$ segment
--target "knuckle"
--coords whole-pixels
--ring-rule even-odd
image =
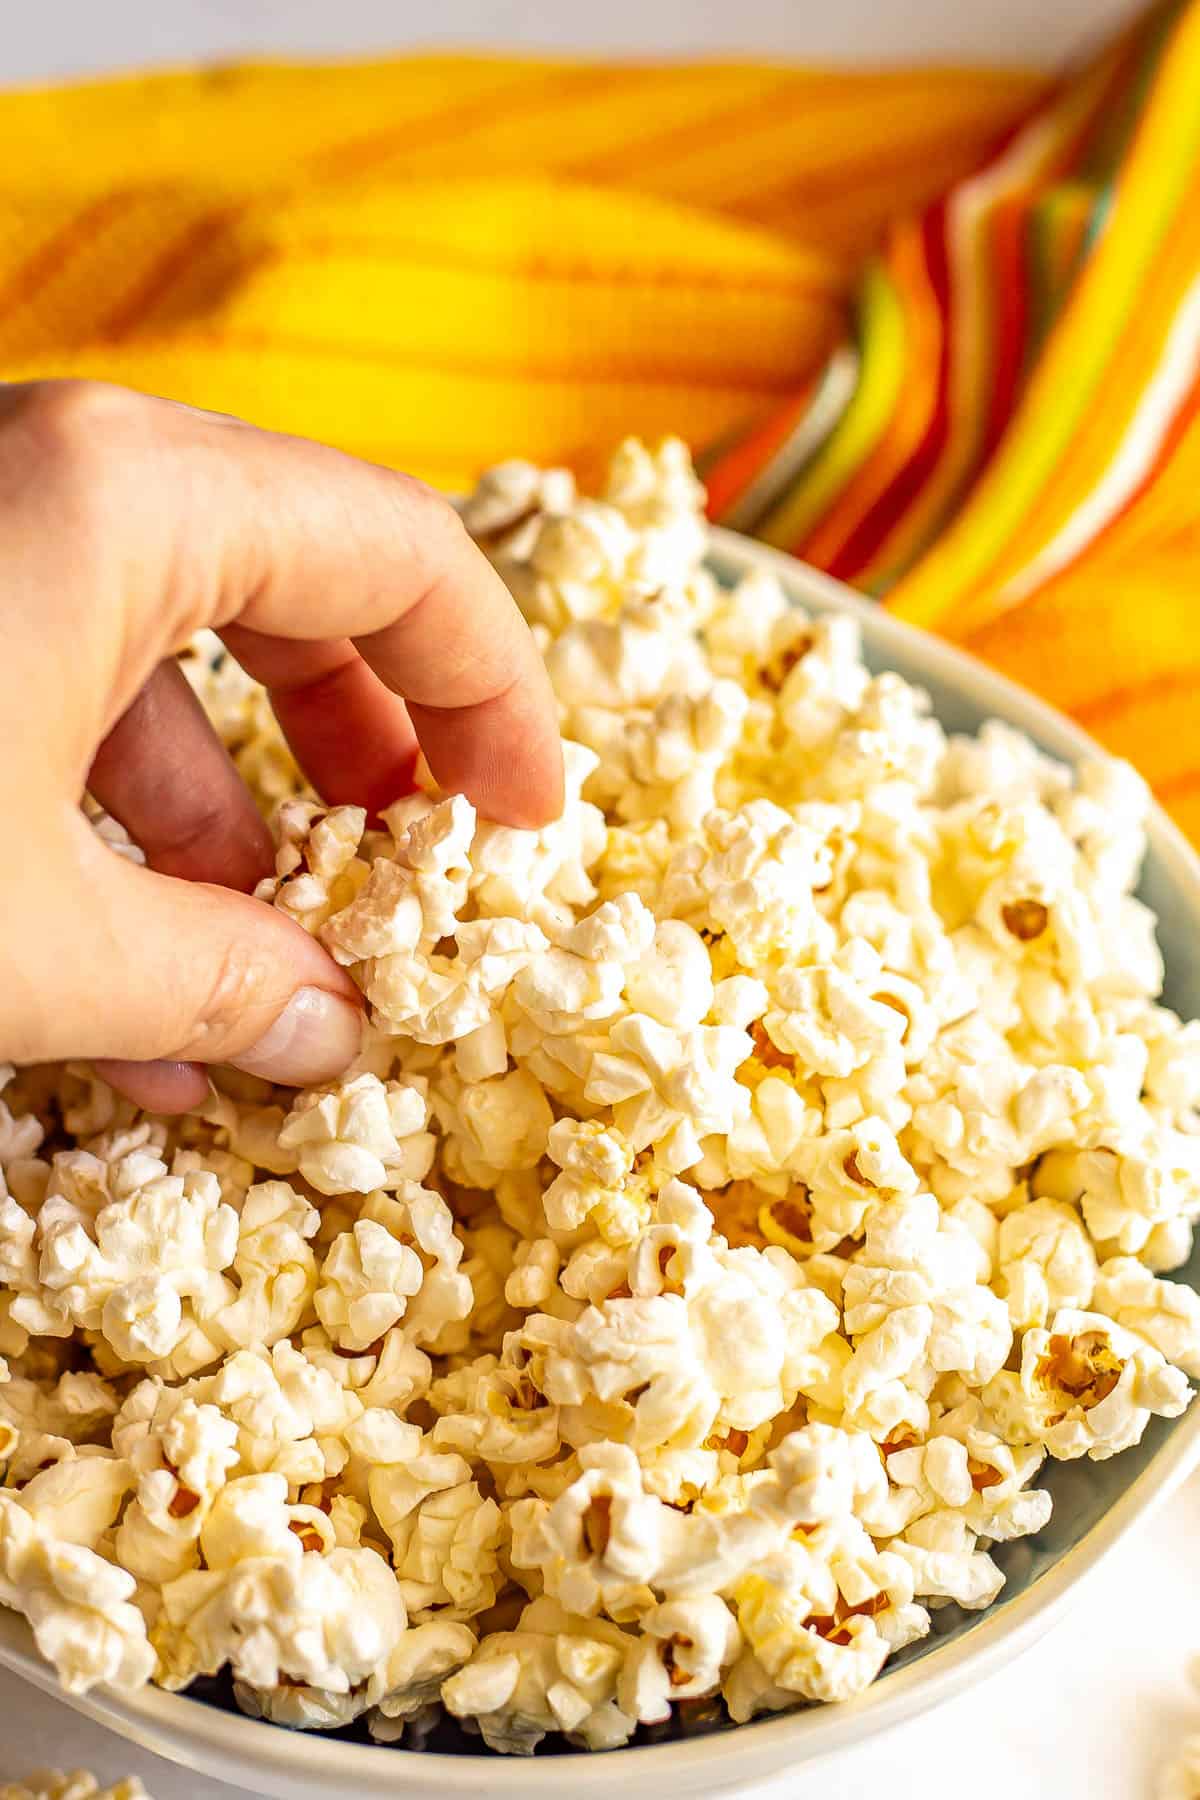
[[[243,938],[234,938],[225,946],[183,1054],[208,1061],[246,1047],[264,1033],[278,1007],[272,964],[262,947]]]
[[[446,497],[416,478],[401,473],[398,477],[400,503],[406,515],[413,538],[431,564],[437,564],[460,555],[471,540],[457,510]]]
[[[66,379],[31,383],[21,409],[26,426],[42,453],[54,462],[69,466],[84,461],[89,464],[106,459],[116,429],[124,436],[135,429],[147,403],[143,397],[108,383],[85,379]]]

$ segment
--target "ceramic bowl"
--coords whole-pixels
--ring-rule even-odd
[[[1052,1520],[1036,1537],[997,1547],[1008,1580],[998,1603],[980,1615],[949,1607],[935,1613],[931,1636],[897,1655],[874,1686],[854,1701],[835,1706],[805,1706],[735,1727],[714,1719],[642,1731],[634,1744],[607,1754],[551,1750],[531,1760],[496,1758],[451,1725],[421,1752],[371,1745],[359,1727],[351,1737],[292,1732],[238,1715],[216,1683],[205,1700],[148,1689],[130,1697],[98,1692],[68,1702],[116,1732],[172,1760],[276,1800],[372,1800],[401,1793],[409,1800],[441,1800],[445,1796],[516,1797],[610,1794],[617,1782],[629,1796],[721,1794],[811,1761],[925,1710],[982,1678],[1037,1639],[1125,1533],[1142,1522],[1200,1460],[1200,1403],[1176,1421],[1153,1420],[1140,1446],[1107,1462],[1051,1463],[1043,1479],[1055,1498]],[[775,574],[793,600],[816,611],[850,613],[861,623],[868,663],[875,669],[892,668],[930,692],[939,719],[951,730],[973,730],[991,716],[1019,726],[1051,754],[1073,763],[1096,749],[1079,729],[1028,694],[942,642],[895,621],[842,586],[788,558],[726,532],[712,533],[711,565],[725,582],[757,568]],[[1200,1013],[1200,862],[1175,828],[1157,808],[1150,820],[1148,857],[1140,892],[1157,913],[1167,972],[1165,1000],[1186,1018]],[[0,1661],[48,1692],[57,1692],[56,1678],[34,1653],[28,1628],[14,1614],[0,1610]],[[1200,1252],[1180,1277],[1200,1286]]]

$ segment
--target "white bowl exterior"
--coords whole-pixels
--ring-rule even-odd
[[[437,1754],[367,1746],[288,1731],[152,1688],[128,1696],[99,1691],[66,1702],[122,1736],[196,1771],[280,1800],[340,1800],[351,1791],[361,1800],[436,1800],[451,1795],[479,1800],[559,1794],[567,1785],[580,1795],[608,1794],[616,1781],[631,1795],[720,1795],[798,1764],[812,1762],[927,1709],[988,1675],[1033,1642],[1052,1624],[1080,1583],[1135,1524],[1145,1519],[1200,1462],[1200,1402],[1177,1423],[1157,1452],[1090,1531],[1016,1597],[998,1602],[962,1635],[887,1675],[856,1700],[757,1720],[745,1727],[609,1753],[526,1759]],[[723,576],[762,571],[775,575],[792,599],[812,610],[846,612],[858,620],[871,662],[901,667],[907,679],[949,689],[978,722],[995,716],[1025,731],[1051,753],[1070,763],[1098,753],[1093,740],[1046,704],[945,642],[909,627],[836,582],[783,555],[723,530],[712,531],[712,562]],[[1147,835],[1155,882],[1200,940],[1200,861],[1176,827],[1155,807]],[[14,1613],[0,1611],[0,1662],[50,1693],[61,1693],[54,1672],[36,1656],[27,1625]]]

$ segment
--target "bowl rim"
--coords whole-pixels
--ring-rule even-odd
[[[994,1672],[1027,1648],[1057,1621],[1068,1602],[1136,1523],[1149,1518],[1200,1462],[1199,1402],[1182,1417],[1160,1449],[1090,1531],[1017,1595],[997,1601],[960,1637],[935,1648],[849,1701],[758,1718],[733,1729],[655,1744],[623,1746],[619,1753],[630,1780],[670,1775],[686,1782],[681,1791],[710,1792],[767,1774],[788,1763],[810,1762],[916,1716]],[[99,1689],[81,1697],[63,1694],[53,1670],[37,1656],[27,1624],[15,1613],[0,1611],[0,1664],[118,1733],[169,1759],[236,1782],[248,1775],[300,1782],[304,1793],[355,1788],[367,1800],[404,1788],[462,1795],[511,1795],[557,1791],[566,1778],[583,1794],[607,1790],[615,1775],[610,1755],[581,1751],[537,1759],[447,1754],[351,1743],[273,1726],[149,1686],[130,1695]],[[785,554],[721,528],[709,528],[710,559],[737,576],[763,570],[777,577],[793,601],[856,618],[874,650],[887,660],[892,653],[946,684],[967,691],[972,703],[1035,736],[1050,753],[1070,762],[1105,752],[1083,730],[1043,701],[949,642],[892,617],[878,605]],[[1147,842],[1172,887],[1200,924],[1200,858],[1156,802],[1147,820]]]

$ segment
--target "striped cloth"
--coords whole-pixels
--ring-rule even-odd
[[[702,448],[713,516],[798,553],[970,648],[1058,704],[1144,771],[1180,822],[1200,841],[1200,617],[1190,595],[1200,562],[1200,0],[1176,0],[1052,85],[1021,71],[821,72],[750,64],[614,65],[441,56],[333,67],[222,68],[0,95],[0,360],[7,376],[88,372],[319,436],[458,488],[483,464],[514,452],[590,470],[619,434],[677,431]]]

